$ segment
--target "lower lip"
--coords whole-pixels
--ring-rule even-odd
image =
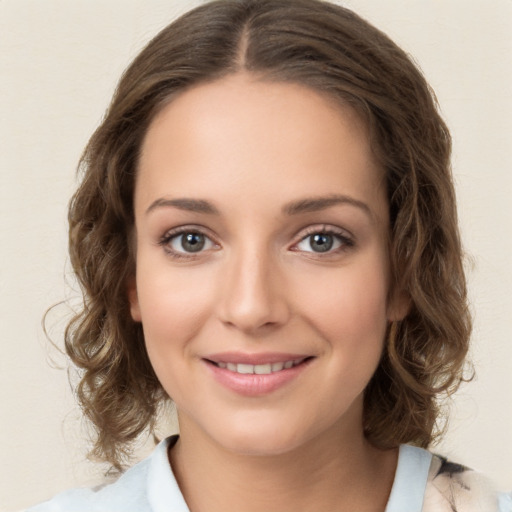
[[[298,377],[309,365],[312,360],[309,359],[291,368],[268,374],[243,374],[235,372],[219,367],[208,361],[204,361],[207,366],[212,373],[217,382],[235,393],[246,396],[262,396],[273,392],[286,385]]]

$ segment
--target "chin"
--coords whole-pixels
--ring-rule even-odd
[[[220,427],[218,437],[212,432],[212,436],[216,442],[232,453],[249,456],[277,456],[292,452],[310,440],[315,435],[310,432],[304,421],[298,422],[280,422],[266,421],[260,416],[259,420],[245,421],[238,423],[234,422],[229,428]]]
[[[292,452],[302,444],[299,440],[287,438],[280,435],[276,435],[275,430],[274,433],[262,435],[254,432],[246,433],[242,433],[229,439],[226,444],[225,448],[232,452],[241,455],[258,457],[256,456],[266,457],[277,456]]]

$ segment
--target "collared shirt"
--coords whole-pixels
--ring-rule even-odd
[[[494,492],[487,480],[478,474],[462,466],[450,462],[423,449],[407,445],[401,445],[399,452],[398,463],[392,488],[385,512],[512,512],[512,495]],[[178,436],[172,436],[161,442],[150,456],[128,470],[114,483],[98,489],[74,489],[63,492],[49,501],[28,509],[26,512],[190,512],[173,473],[167,456],[168,448],[176,442]]]

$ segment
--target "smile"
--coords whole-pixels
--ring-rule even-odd
[[[217,367],[241,374],[251,374],[266,375],[282,371],[282,370],[289,369],[302,363],[306,358],[298,358],[300,359],[290,360],[284,362],[280,362],[260,364],[230,363],[220,362],[214,363]]]
[[[274,353],[258,354],[246,354],[233,352],[212,355],[203,359],[212,377],[224,388],[239,395],[250,397],[260,397],[274,392],[290,384],[300,378],[314,360],[315,356],[295,354]]]

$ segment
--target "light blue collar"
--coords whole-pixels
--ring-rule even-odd
[[[433,455],[429,452],[420,448],[408,445],[401,445],[399,451],[399,457],[393,485],[385,512],[422,512],[425,492],[429,471]]]

